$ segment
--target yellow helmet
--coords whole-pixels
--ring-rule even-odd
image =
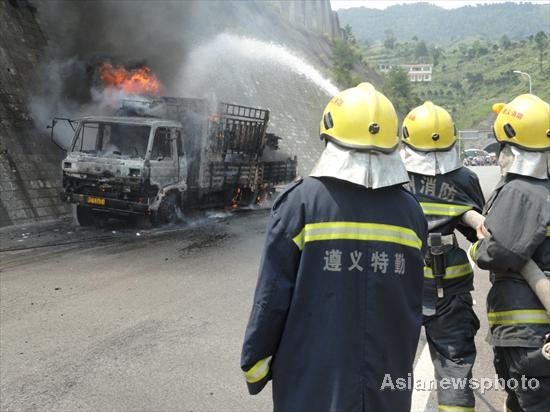
[[[393,105],[383,94],[379,92],[369,83],[362,83],[357,86],[343,91],[331,99],[324,110],[320,127],[321,139],[326,139],[346,148],[361,150],[375,150],[385,152],[392,152],[397,148],[399,140],[398,133],[398,119]]]
[[[515,145],[525,150],[538,151],[545,151],[550,150],[550,105],[538,97],[531,94],[524,94],[517,97],[507,104],[499,103],[493,105],[493,111],[498,114],[494,124],[494,133],[497,140],[501,143],[505,143]]]
[[[446,151],[451,149],[457,140],[456,135],[456,130],[451,115],[443,108],[434,104],[427,100],[424,104],[413,109],[409,113],[404,119],[402,127],[402,135],[404,143],[419,151]]]

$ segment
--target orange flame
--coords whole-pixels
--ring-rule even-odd
[[[109,63],[103,63],[98,70],[98,74],[102,81],[105,88],[108,88],[120,90],[127,94],[154,95],[158,95],[161,90],[161,84],[158,78],[149,67],[145,66],[136,69],[128,70],[122,66],[118,65],[115,67]]]

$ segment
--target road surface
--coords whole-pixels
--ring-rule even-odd
[[[97,229],[78,228],[70,221],[1,230],[0,278],[0,410],[64,410],[247,411],[271,411],[271,393],[269,385],[259,396],[249,397],[238,365],[244,330],[251,305],[265,229],[267,210],[229,215],[220,214],[200,218],[191,225],[170,227],[165,229],[129,228],[113,225]],[[489,286],[487,273],[476,269],[476,310],[482,323],[477,339],[478,361],[475,370],[476,377],[493,377],[492,355],[484,340],[487,330],[484,302]],[[481,411],[500,411],[504,395],[499,390],[477,395],[477,409]],[[414,374],[430,378],[433,372],[421,339]],[[416,392],[414,398],[414,410],[436,410],[434,393]],[[478,167],[485,192],[489,193],[499,179],[496,167]]]

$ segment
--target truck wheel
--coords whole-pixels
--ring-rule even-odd
[[[84,206],[78,205],[76,207],[76,215],[77,221],[80,226],[91,226],[95,224],[94,214],[92,210],[89,208]]]
[[[158,210],[151,213],[151,222],[153,226],[157,226],[174,223],[176,220],[177,215],[176,210],[176,194],[171,194],[164,197],[161,202],[159,206]]]

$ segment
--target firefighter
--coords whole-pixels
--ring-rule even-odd
[[[479,321],[472,308],[473,301],[470,293],[473,288],[473,271],[465,251],[458,246],[455,230],[461,231],[472,243],[477,240],[475,228],[467,227],[462,220],[462,216],[471,209],[481,213],[485,201],[476,174],[462,165],[456,144],[456,132],[451,115],[443,108],[428,101],[415,108],[404,119],[402,130],[403,145],[401,154],[410,177],[409,187],[419,200],[428,222],[429,233],[427,263],[424,269],[424,299],[423,303],[424,317],[423,322],[437,381],[438,409],[444,411],[474,411],[475,399],[467,379],[471,379],[476,353],[474,338],[479,326]],[[440,384],[444,378],[467,381],[463,389]]]
[[[490,270],[492,286],[487,299],[488,321],[490,329],[488,341],[493,347],[495,368],[498,375],[509,383],[506,387],[507,395],[506,406],[509,411],[550,411],[550,359],[545,358],[541,348],[550,338],[550,318],[541,303],[520,274],[520,270],[530,258],[550,277],[550,106],[535,95],[526,94],[517,97],[509,103],[493,105],[493,110],[498,113],[494,126],[494,133],[501,146],[499,161],[502,177],[485,208],[486,219],[484,225],[480,225],[478,232],[479,241],[472,246],[469,252],[480,268]],[[525,382],[532,378],[537,378],[538,386],[534,391],[535,381],[526,387]],[[519,380],[517,388],[513,380]]]
[[[421,307],[423,260],[427,231],[427,224],[417,200],[402,187],[408,177],[397,148],[399,143],[397,117],[391,102],[367,82],[338,93],[326,106],[321,121],[321,137],[327,144],[311,175],[291,184],[275,201],[270,218],[253,305],[244,340],[241,362],[250,394],[257,394],[272,379],[274,411],[404,411],[410,409],[411,391],[403,384],[410,377],[421,325]]]

